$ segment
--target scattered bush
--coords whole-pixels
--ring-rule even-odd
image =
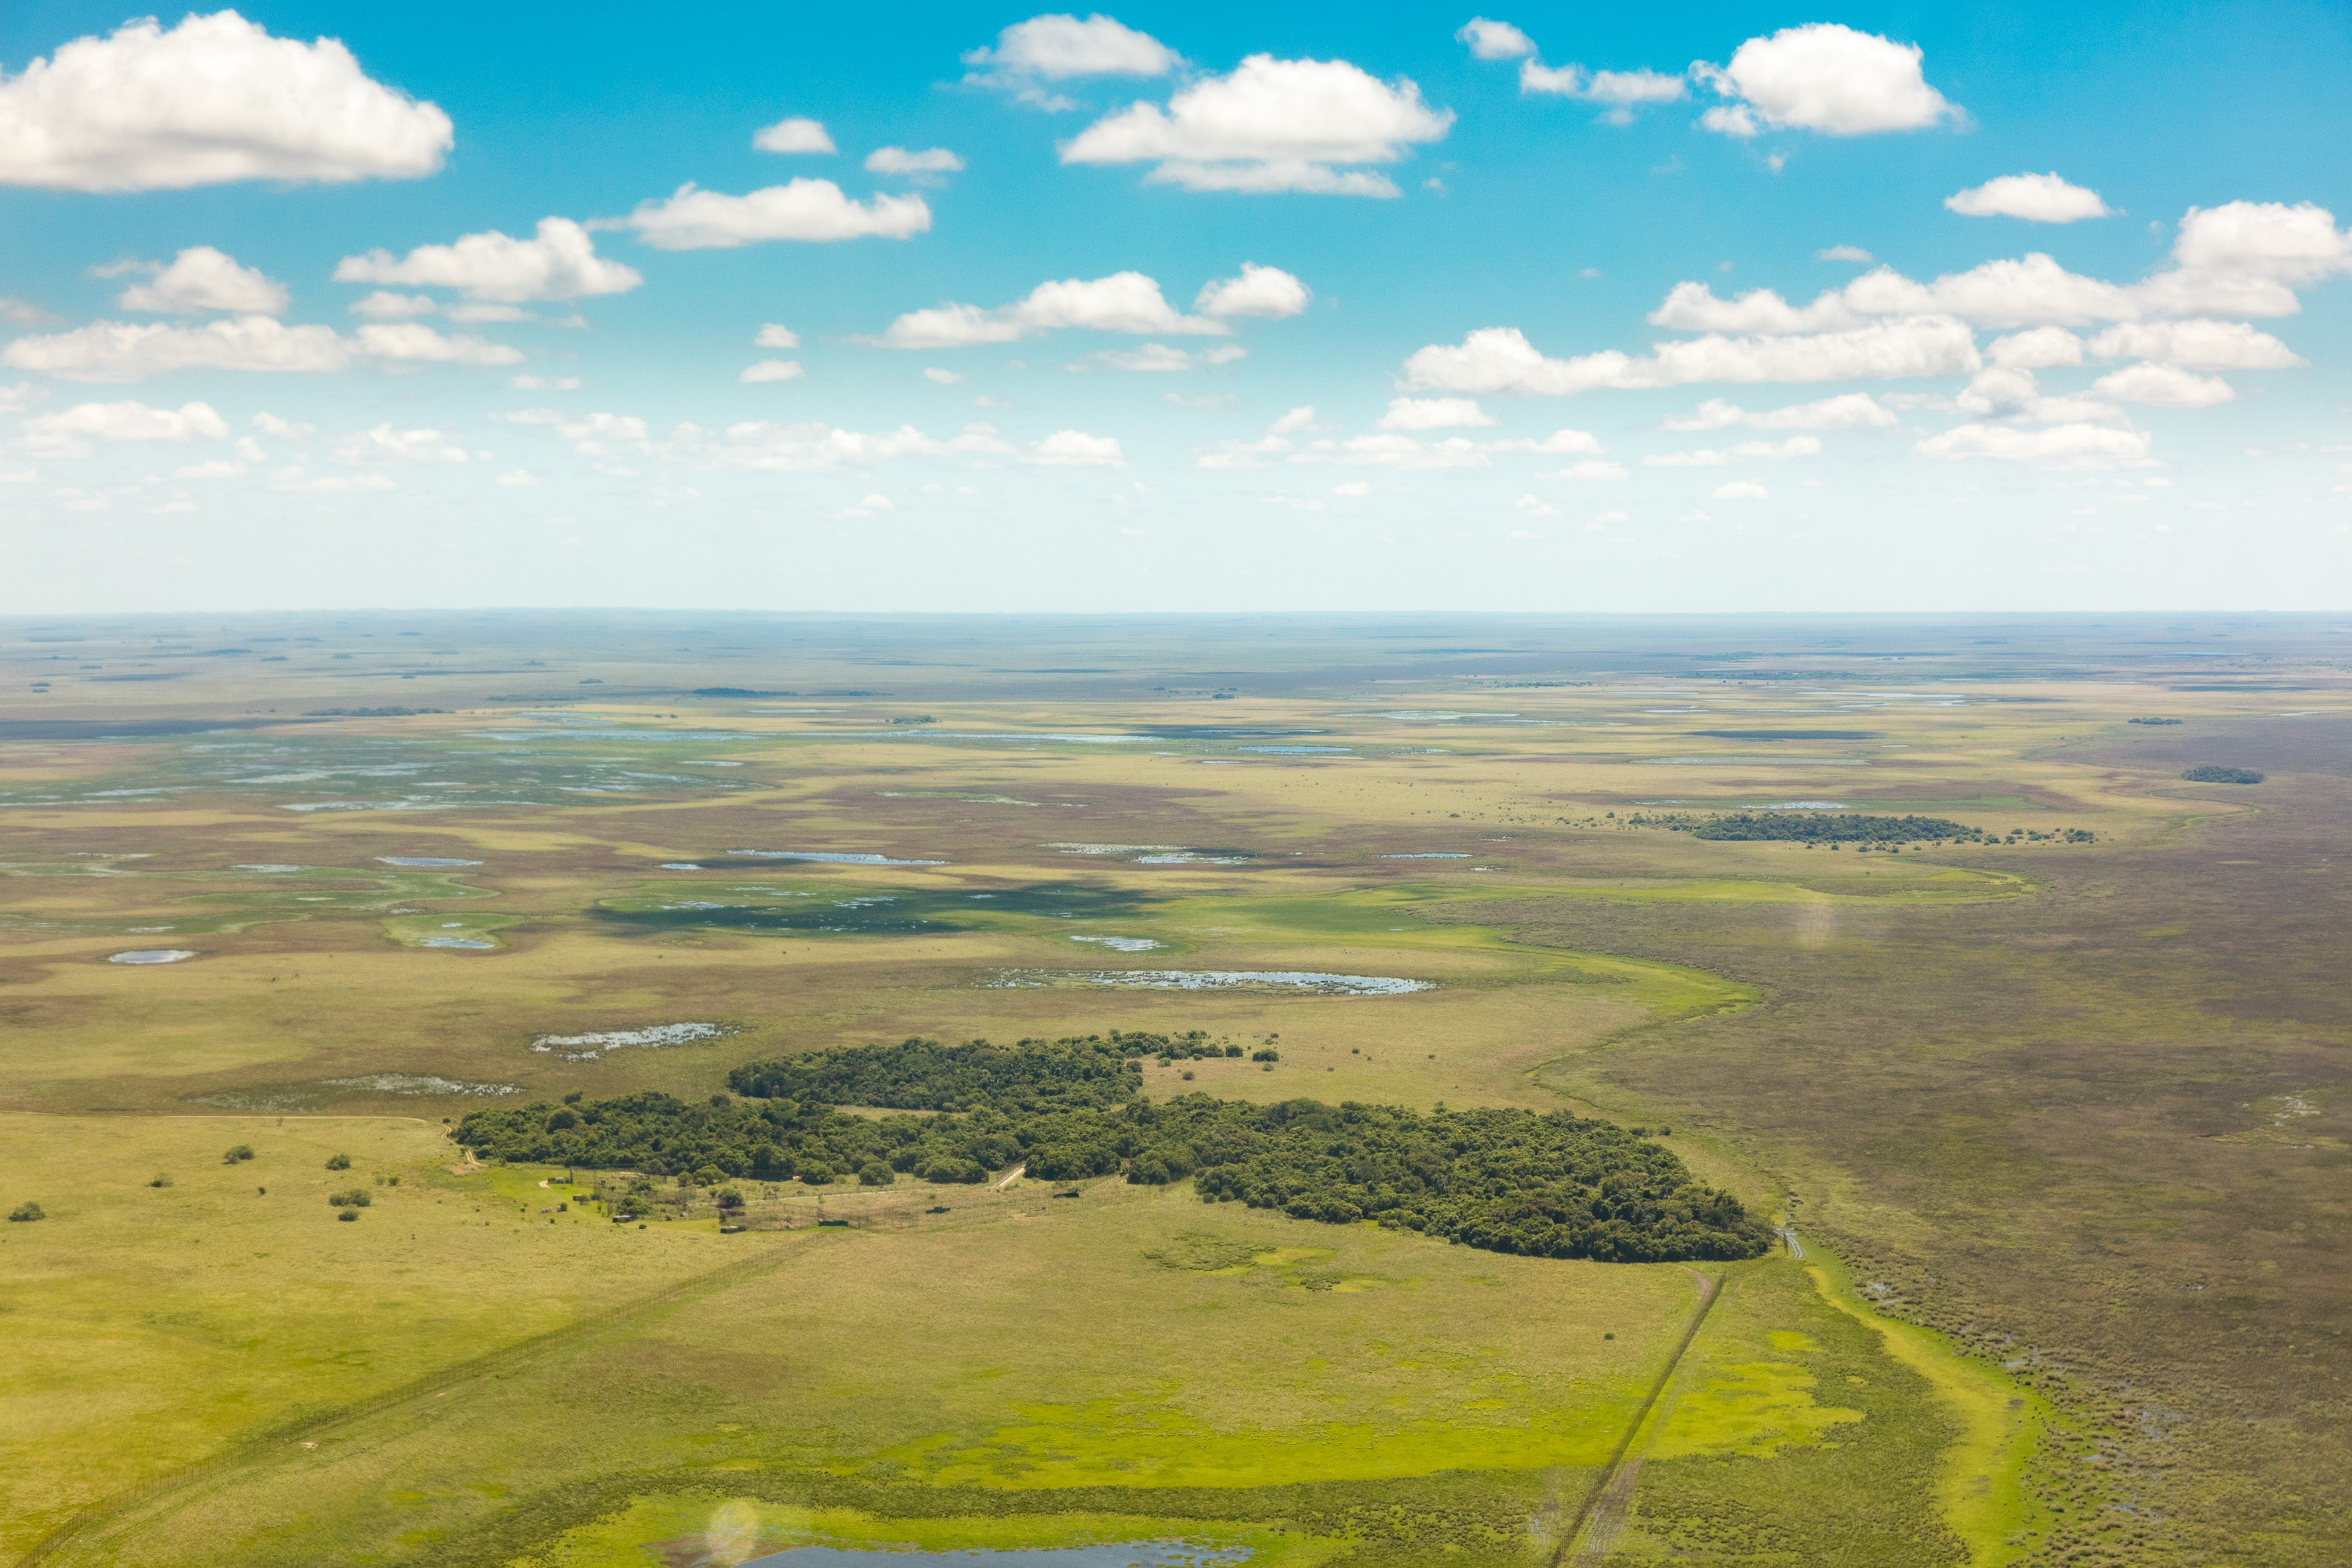
[[[2179,775],[2182,780],[2189,782],[2242,784],[2256,784],[2264,782],[2265,776],[2263,773],[2240,767],[2217,764],[2202,764],[2189,768]]]
[[[1251,1052],[1250,1059],[1254,1061],[1271,1064],[1280,1059],[1278,1048],[1265,1047]]]
[[[346,1222],[356,1221],[359,1216],[356,1208],[345,1207],[339,1212],[336,1216],[338,1220]]]
[[[337,1152],[330,1157],[325,1163],[324,1168],[330,1171],[345,1171],[351,1168],[352,1163],[348,1153]]]
[[[10,1222],[22,1223],[38,1221],[46,1217],[44,1210],[38,1203],[28,1201],[19,1205],[9,1214]]]
[[[229,1148],[224,1154],[223,1161],[224,1164],[233,1164],[250,1161],[256,1158],[255,1151],[249,1145],[241,1143]]]
[[[340,1208],[353,1209],[370,1206],[373,1201],[371,1193],[365,1188],[354,1188],[331,1195],[328,1200],[331,1205]]]
[[[717,1206],[722,1211],[739,1211],[745,1207],[744,1195],[735,1188],[728,1187],[720,1190],[716,1196]]]
[[[147,1184],[151,1188],[168,1188],[173,1184],[173,1179],[169,1174],[159,1173]]]

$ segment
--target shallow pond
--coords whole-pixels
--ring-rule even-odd
[[[110,955],[108,963],[135,965],[164,964],[184,961],[197,955],[191,950],[161,949],[127,951]]]
[[[592,1060],[611,1050],[633,1047],[653,1048],[718,1037],[728,1032],[721,1025],[699,1022],[681,1022],[631,1030],[604,1031],[572,1035],[547,1035],[535,1037],[530,1047],[537,1052],[553,1052],[569,1060]]]
[[[948,862],[933,859],[902,859],[869,852],[780,851],[759,849],[733,849],[726,852],[730,856],[776,860],[863,865],[908,866],[938,866]]]
[[[428,857],[380,856],[375,858],[380,863],[397,867],[415,868],[440,868],[475,867],[484,863],[477,860],[452,858]]]

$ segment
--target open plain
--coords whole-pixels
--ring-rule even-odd
[[[389,614],[11,621],[0,639],[0,1200],[40,1213],[1,1235],[0,1551],[29,1564],[734,1564],[799,1544],[1020,1548],[1170,1539],[1286,1563],[2332,1564],[2352,1551],[2348,1406],[2344,842],[2352,825],[2352,626],[2328,617],[2031,619],[951,618]],[[1202,1201],[1192,1183],[732,1180],[727,1210],[709,1181],[473,1160],[450,1136],[469,1110],[658,1093],[705,1101],[746,1061],[911,1037],[1015,1039],[1202,1031],[1232,1053],[1142,1059],[1144,1097],[1578,1110],[1651,1137],[1783,1232],[1765,1258],[1644,1264],[1507,1255],[1402,1230]],[[1727,839],[1693,829],[1754,811],[1945,821],[1933,836]],[[2184,781],[2201,763],[2260,773],[2255,785]]]

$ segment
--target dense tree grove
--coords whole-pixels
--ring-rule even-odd
[[[1851,813],[1766,811],[1734,813],[1692,822],[1686,828],[1679,823],[1671,825],[1706,840],[1769,840],[1821,843],[1834,842],[1870,844],[1979,839],[1983,832],[1951,820],[1912,816],[1895,816]]]
[[[1559,1112],[1489,1109],[1419,1113],[1395,1107],[1295,1100],[1267,1106],[1190,1093],[1156,1105],[1139,1094],[1142,1056],[1225,1054],[1201,1036],[1114,1035],[996,1047],[980,1040],[953,1047],[920,1040],[748,1064],[730,1077],[746,1100],[719,1094],[702,1105],[652,1092],[575,1105],[503,1107],[469,1112],[455,1133],[462,1146],[504,1160],[681,1175],[714,1185],[730,1177],[880,1184],[903,1173],[933,1183],[978,1183],[1017,1163],[1035,1178],[1063,1181],[1122,1173],[1130,1184],[1165,1184],[1193,1178],[1204,1202],[1235,1201],[1328,1224],[1369,1220],[1502,1252],[1621,1261],[1740,1258],[1764,1252],[1771,1232],[1729,1194],[1698,1184],[1669,1149],[1610,1124]],[[867,1118],[834,1109],[844,1103],[944,1112]]]
[[[2253,784],[2264,782],[2265,775],[2258,771],[2221,764],[2201,764],[2186,769],[2180,775],[2183,780],[2190,782]]]

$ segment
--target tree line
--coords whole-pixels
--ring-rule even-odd
[[[721,1093],[700,1104],[650,1091],[606,1100],[479,1109],[462,1119],[456,1141],[479,1154],[510,1161],[681,1175],[713,1185],[731,1177],[887,1184],[905,1175],[933,1183],[977,1183],[1018,1163],[1035,1179],[1067,1181],[1119,1174],[1132,1184],[1167,1184],[1192,1178],[1203,1202],[1235,1202],[1325,1224],[1371,1221],[1500,1252],[1619,1261],[1745,1258],[1767,1250],[1770,1230],[1731,1195],[1696,1182],[1670,1149],[1616,1126],[1560,1111],[1491,1109],[1420,1112],[1391,1106],[1294,1100],[1268,1105],[1189,1093],[1158,1104],[1141,1097],[1141,1058],[1187,1042],[1209,1055],[1204,1036],[1112,1035],[995,1047],[985,1041],[848,1047],[746,1064],[730,1077],[743,1100]],[[940,1113],[872,1118],[840,1111],[844,1103]]]

